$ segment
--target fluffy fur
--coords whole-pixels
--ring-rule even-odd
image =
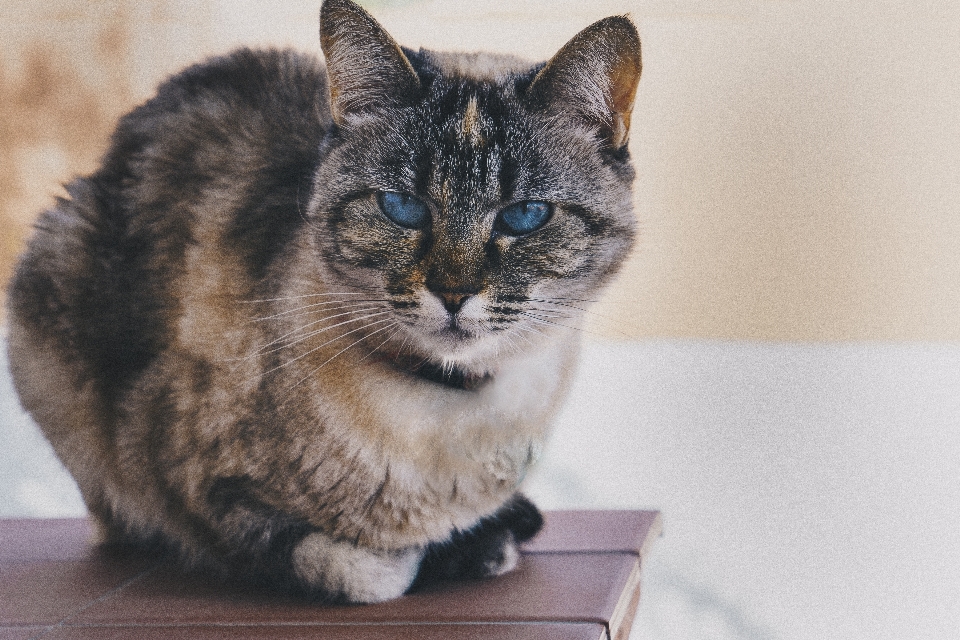
[[[534,535],[542,522],[535,507],[515,491],[543,446],[549,424],[567,389],[578,350],[578,326],[589,300],[615,274],[634,237],[626,131],[640,69],[639,41],[630,20],[610,17],[583,30],[546,64],[530,65],[502,56],[402,50],[366,12],[347,0],[326,0],[321,11],[321,43],[327,62],[289,51],[241,51],[191,67],[163,84],[154,98],[122,119],[100,170],[67,186],[70,196],[42,215],[10,289],[10,359],[19,395],[75,478],[106,540],[159,545],[188,563],[326,599],[361,602],[389,599],[428,579],[499,575],[517,563],[516,543]],[[532,231],[519,233],[504,222],[505,208],[523,202],[549,203],[551,217]],[[396,223],[381,200],[384,192],[410,194],[430,215],[412,227]]]

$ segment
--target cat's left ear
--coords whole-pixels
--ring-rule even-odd
[[[418,99],[421,89],[420,80],[401,48],[370,14],[350,0],[324,0],[320,15],[320,42],[326,61],[330,92],[330,103],[333,119],[338,124],[343,124],[352,116],[372,112],[384,107],[404,106]]]
[[[640,41],[636,28],[626,16],[616,16],[601,20],[586,28],[571,39],[538,73],[531,84],[529,94],[538,107],[573,115],[600,129],[615,150],[621,148],[628,142],[631,113],[642,67]]]

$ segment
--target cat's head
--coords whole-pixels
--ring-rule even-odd
[[[625,17],[606,18],[581,31],[546,64],[530,65],[505,56],[478,54],[443,54],[402,49],[368,13],[348,0],[326,0],[321,11],[321,43],[327,62],[332,126],[325,141],[309,213],[324,275],[344,291],[366,292],[389,312],[375,325],[380,338],[436,362],[476,371],[493,370],[500,355],[538,343],[539,337],[577,326],[583,309],[618,269],[632,246],[635,225],[631,202],[632,169],[627,149],[630,115],[641,68],[639,39],[633,24]]]

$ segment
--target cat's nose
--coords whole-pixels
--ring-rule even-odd
[[[448,312],[452,315],[456,315],[460,310],[471,295],[470,293],[448,292],[438,292],[437,294],[441,299]]]

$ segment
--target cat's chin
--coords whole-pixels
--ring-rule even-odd
[[[420,342],[427,357],[434,362],[446,367],[455,367],[475,373],[488,373],[495,355],[489,344],[491,340],[467,331],[454,329],[446,330],[432,334]]]
[[[453,327],[418,335],[409,342],[406,350],[410,352],[403,354],[403,360],[413,359],[428,362],[445,370],[456,370],[471,376],[484,377],[495,374],[509,356],[504,350],[495,336],[473,332],[465,329]]]
[[[442,348],[455,351],[470,350],[477,347],[478,343],[483,341],[484,336],[463,328],[456,326],[451,326],[432,333],[430,337]]]
[[[378,350],[383,360],[404,371],[416,370],[422,367],[434,367],[447,371],[457,371],[465,375],[479,377],[489,376],[497,371],[504,358],[495,336],[456,327],[426,332],[412,331],[402,337],[397,337],[392,341],[393,347],[384,344]]]

